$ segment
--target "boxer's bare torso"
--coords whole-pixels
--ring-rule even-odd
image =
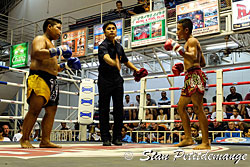
[[[58,67],[57,56],[55,56],[51,58],[44,58],[44,60],[41,56],[37,56],[36,52],[35,51],[34,47],[42,47],[40,48],[45,49],[53,48],[55,47],[49,39],[44,35],[40,36],[37,36],[32,43],[31,56],[31,62],[30,69],[33,70],[38,70],[45,71],[53,75],[57,76],[58,72]]]

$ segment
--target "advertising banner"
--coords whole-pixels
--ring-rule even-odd
[[[24,43],[16,45],[12,45],[10,51],[10,67],[15,68],[23,67],[27,67],[28,61],[28,51],[29,43],[27,42],[25,43]]]
[[[81,29],[72,31],[64,33],[63,32],[62,39],[62,45],[68,45],[72,50],[72,56],[75,57],[84,56],[86,52],[87,44],[87,34],[88,30],[87,28],[83,28]]]
[[[209,34],[216,33],[220,32],[220,27],[219,22],[220,24],[219,17],[220,19],[219,14],[218,0],[195,0],[197,1],[192,1],[187,3],[181,4],[176,6],[176,10],[177,20],[178,21],[184,18],[188,18],[192,20],[193,24],[193,35],[196,36],[206,35]]]
[[[138,15],[132,16],[131,19],[131,38],[132,36],[131,43],[131,47],[135,47],[153,44],[164,42],[166,41],[166,21],[167,17],[166,10],[164,7],[163,9],[155,11],[145,13]]]
[[[242,29],[250,27],[250,4],[249,0],[232,0],[232,24],[233,30]]]
[[[98,53],[98,46],[105,40],[105,36],[102,28],[104,24],[99,24],[94,26],[94,39],[93,37],[94,41],[93,52],[94,54]],[[116,41],[122,45],[122,39],[124,27],[124,24],[123,19],[121,19],[112,21],[113,22],[116,24],[117,28],[117,35],[115,39],[116,39]]]

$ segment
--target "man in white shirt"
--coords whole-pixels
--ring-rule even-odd
[[[229,117],[231,118],[229,119],[242,119],[242,118],[239,114],[239,109],[238,108],[234,108],[233,111],[233,115]],[[235,122],[235,126],[236,125],[240,122]]]
[[[124,120],[131,120],[132,116],[132,112],[131,111],[133,110],[129,109],[125,109],[123,110]],[[125,101],[123,103],[123,107],[127,107],[134,106],[133,102],[130,101],[130,96],[128,95],[125,96]]]

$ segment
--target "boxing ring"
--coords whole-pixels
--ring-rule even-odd
[[[55,142],[63,146],[63,148],[49,149],[42,148],[30,149],[21,149],[19,143],[13,143],[7,142],[5,143],[0,143],[0,158],[4,161],[0,162],[0,166],[4,165],[25,163],[25,160],[30,159],[31,162],[28,166],[32,164],[42,163],[47,166],[51,163],[55,165],[54,158],[60,159],[59,164],[79,166],[83,163],[90,166],[100,165],[104,164],[111,165],[118,164],[116,165],[124,166],[136,164],[138,167],[148,156],[152,159],[147,160],[147,164],[166,166],[166,163],[172,166],[185,165],[189,164],[193,166],[207,165],[202,161],[185,158],[185,155],[194,155],[217,154],[239,155],[240,158],[237,164],[246,166],[250,162],[247,156],[250,146],[234,146],[212,145],[211,151],[203,150],[193,150],[194,145],[182,148],[173,147],[173,144],[140,144],[136,143],[128,144],[123,144],[123,146],[114,146],[108,147],[102,146],[102,143],[96,142]],[[124,109],[139,109],[138,116],[139,120],[129,121],[124,121],[124,123],[137,123],[141,122],[170,123],[172,128],[174,123],[182,121],[174,119],[174,108],[178,107],[174,103],[174,91],[181,90],[181,87],[174,87],[174,85],[169,88],[147,89],[147,80],[161,78],[166,78],[166,74],[157,76],[149,76],[141,79],[140,86],[140,90],[124,91],[124,94],[140,93],[140,103],[139,107],[124,107]],[[97,123],[100,121],[93,120],[94,110],[99,110],[94,105],[94,96],[98,96],[98,93],[95,93],[95,81],[91,79],[78,80],[59,77],[57,79],[80,84],[79,92],[72,92],[60,90],[60,93],[79,96],[78,107],[58,105],[58,108],[74,110],[78,110],[78,120],[67,120],[55,119],[55,122],[70,122],[68,123],[78,122],[85,125],[80,129],[80,133],[86,133],[86,124]],[[223,102],[223,87],[226,86],[250,84],[250,81],[239,82],[223,83],[223,73],[232,71],[250,69],[250,65],[245,67],[241,67],[226,69],[207,71],[204,73],[216,73],[216,84],[208,84],[207,87],[216,87],[217,91],[216,95],[217,99],[217,103],[204,103],[204,106],[216,106],[217,115],[215,120],[210,119],[207,121],[211,122],[218,121],[222,122],[235,121],[249,122],[250,119],[223,119],[223,112],[222,105],[250,104],[250,101],[227,102]],[[23,119],[28,110],[28,106],[26,102],[26,79],[28,76],[28,71],[1,66],[0,68],[24,74],[23,84],[0,81],[0,84],[22,88],[22,101],[17,101],[4,99],[0,99],[1,103],[17,104],[22,105],[22,116],[0,116],[0,119]],[[171,91],[171,105],[146,106],[146,93],[157,91]],[[154,109],[161,108],[169,108],[171,111],[170,120],[145,120],[145,110],[150,108]],[[209,166],[226,165],[232,166],[237,159],[235,158],[224,161],[221,159],[209,159]],[[183,156],[177,158],[178,150],[182,150]],[[126,78],[125,81],[133,80],[133,78]],[[33,142],[34,146],[38,146],[38,142]],[[178,77],[171,74],[167,77]],[[191,122],[198,122],[198,120],[191,120]],[[190,104],[188,106],[192,107],[194,105]],[[168,133],[173,134],[173,132],[163,132]],[[81,139],[86,141],[86,137]],[[185,75],[182,72],[181,76]]]

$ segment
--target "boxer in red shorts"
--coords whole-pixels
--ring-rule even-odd
[[[186,42],[184,48],[179,44],[171,39],[167,40],[164,47],[168,51],[173,50],[177,52],[184,57],[184,66],[180,63],[174,65],[172,70],[175,75],[179,75],[181,72],[185,71],[185,75],[184,86],[181,93],[181,96],[178,103],[178,111],[182,120],[183,125],[185,134],[185,138],[179,143],[174,146],[182,147],[192,145],[195,143],[192,139],[191,134],[190,120],[185,109],[188,104],[192,101],[194,110],[198,117],[202,134],[202,143],[194,148],[196,150],[211,149],[208,138],[208,122],[206,117],[203,111],[203,98],[205,89],[206,81],[206,77],[204,73],[201,69],[201,67],[205,67],[205,60],[201,48],[199,41],[195,38],[192,35],[193,24],[191,20],[187,18],[177,21],[177,35],[179,40],[184,39]]]

